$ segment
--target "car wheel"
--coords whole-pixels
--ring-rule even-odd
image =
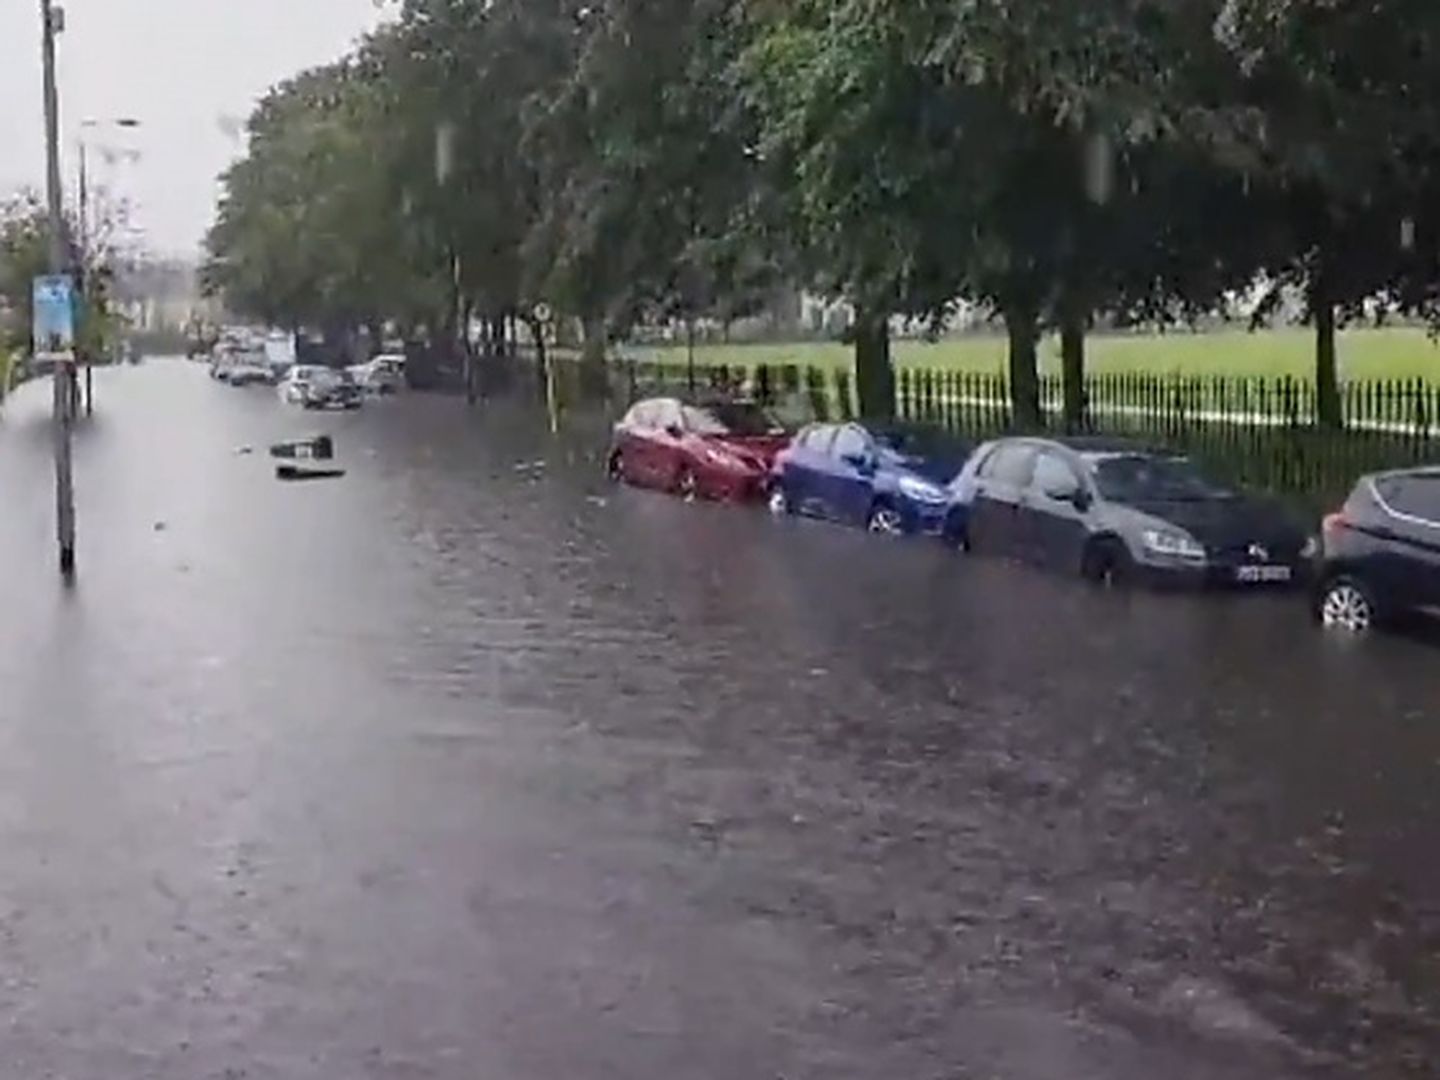
[[[1316,607],[1316,614],[1322,626],[1328,630],[1342,631],[1354,634],[1363,634],[1373,629],[1379,623],[1379,612],[1371,593],[1360,580],[1350,577],[1338,577],[1327,582],[1320,592]]]
[[[679,473],[675,483],[675,493],[686,502],[696,502],[699,493],[698,484],[694,472],[686,466]]]
[[[879,502],[872,507],[867,520],[867,529],[872,533],[888,536],[901,536],[905,534],[904,519],[898,510],[886,503]]]
[[[1110,588],[1122,587],[1129,584],[1133,577],[1134,564],[1129,552],[1122,543],[1113,539],[1096,542],[1087,549],[1082,566],[1082,575],[1089,581],[1097,585]]]
[[[789,516],[792,512],[792,506],[782,483],[776,481],[771,486],[767,496],[767,506],[771,514],[777,517]]]
[[[608,479],[616,483],[622,483],[626,480],[623,455],[620,450],[615,450],[609,455],[606,465],[606,474]]]

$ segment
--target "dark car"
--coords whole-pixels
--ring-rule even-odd
[[[671,398],[656,398],[636,403],[616,426],[607,459],[607,471],[616,480],[675,493],[688,499],[759,500],[765,497],[773,458],[789,440],[788,433],[764,408],[750,401],[726,400],[686,402]]]
[[[771,510],[777,514],[797,513],[863,527],[887,535],[925,534],[942,535],[950,524],[953,505],[948,488],[968,458],[970,447],[932,429],[910,426],[869,427],[848,423],[813,425],[803,430],[776,460],[770,499]]]
[[[325,376],[312,378],[301,400],[305,408],[314,410],[337,408],[352,410],[361,408],[364,402],[364,390],[346,370],[325,369]]]
[[[1341,511],[1325,518],[1322,529],[1321,554],[1316,572],[1315,615],[1325,627],[1361,633],[1406,612],[1440,608],[1440,468],[1424,468],[1362,477]]]
[[[1174,453],[1120,440],[1007,438],[986,445],[977,452],[954,487],[955,499],[966,510],[962,543],[970,550],[1005,554],[1109,584],[1141,577],[1154,583],[1232,585],[1287,584],[1302,577],[1314,545],[1302,527],[1278,503],[1238,495],[1206,478],[1191,461]]]

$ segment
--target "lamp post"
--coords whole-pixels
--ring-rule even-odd
[[[88,148],[86,132],[105,127],[117,129],[133,130],[141,127],[141,122],[133,117],[122,117],[103,120],[88,118],[81,122],[81,133],[77,139],[77,147],[79,168],[78,181],[79,210],[78,215],[78,266],[77,270],[79,295],[87,301],[83,308],[87,330],[91,328],[89,321],[91,312],[90,243]],[[93,356],[90,347],[92,343],[87,334],[83,344],[83,356],[85,367],[85,409],[87,416],[93,412]]]
[[[63,275],[67,268],[59,146],[59,105],[56,81],[56,37],[64,29],[64,11],[49,0],[40,0],[44,123],[46,144],[46,187],[49,233],[49,268],[52,275]],[[75,519],[71,443],[71,384],[74,377],[73,361],[66,363],[56,359],[53,372],[52,423],[54,431],[58,557],[61,574],[68,581],[75,573]]]

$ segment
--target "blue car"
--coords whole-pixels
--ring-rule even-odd
[[[900,425],[872,428],[853,423],[821,424],[805,427],[777,457],[772,473],[769,506],[775,515],[800,514],[867,528],[871,532],[888,535],[956,535],[958,531],[949,485],[964,467],[970,448],[932,429]]]

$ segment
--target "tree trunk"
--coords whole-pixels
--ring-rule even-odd
[[[1039,386],[1037,363],[1038,317],[1033,305],[1017,301],[1007,306],[1004,313],[1009,345],[1008,363],[1013,425],[1023,429],[1040,427]]]
[[[885,314],[861,309],[856,313],[855,334],[855,365],[856,385],[860,416],[865,419],[889,420],[894,418],[896,390],[895,377],[891,355],[888,318]]]
[[[1316,407],[1315,421],[1321,428],[1338,429],[1344,425],[1338,383],[1336,340],[1336,313],[1323,277],[1318,275],[1312,283],[1310,302],[1316,333],[1315,369]]]
[[[1082,431],[1087,427],[1087,407],[1085,391],[1085,347],[1086,317],[1078,297],[1068,294],[1062,299],[1061,322],[1061,339],[1064,421],[1066,430],[1071,433]]]
[[[603,318],[594,315],[585,317],[582,321],[583,337],[580,368],[580,383],[582,395],[592,399],[602,399],[607,395],[608,383],[606,367],[606,344]]]

